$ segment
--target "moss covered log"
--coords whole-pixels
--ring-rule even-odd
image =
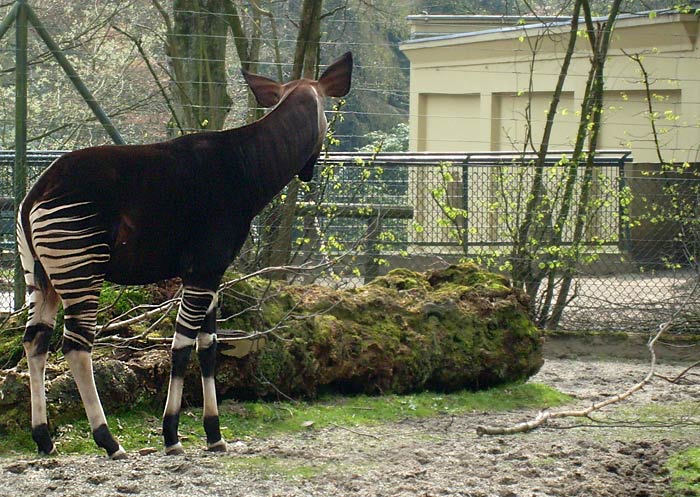
[[[220,398],[311,398],[326,392],[357,393],[405,393],[428,389],[439,391],[487,388],[494,385],[525,379],[539,370],[543,362],[540,332],[530,321],[522,296],[510,287],[506,279],[471,265],[459,265],[424,273],[398,269],[358,289],[338,290],[318,285],[289,285],[258,279],[245,280],[224,291],[221,296],[222,327],[254,332],[275,328],[262,339],[240,341],[219,345],[223,352],[236,354],[235,347],[254,349],[242,357],[220,355],[217,382]],[[96,373],[98,385],[106,410],[113,411],[147,399],[162,402],[170,364],[167,346],[160,349],[137,352],[102,348],[96,352]],[[49,376],[49,398],[54,400],[51,409],[55,415],[80,413],[79,396],[63,366],[59,365]],[[29,414],[27,379],[21,364],[16,370],[5,372],[0,387],[6,394],[0,397],[0,411]],[[195,405],[201,400],[195,355],[188,375],[185,401]],[[0,423],[7,425],[9,420],[3,413]]]
[[[501,276],[486,272],[473,265],[460,265],[425,273],[397,269],[361,288],[341,291],[322,286],[293,286],[271,290],[257,282],[245,283],[222,296],[222,315],[237,314],[247,299],[266,291],[270,295],[257,315],[258,322],[245,323],[258,329],[270,328],[282,316],[291,311],[295,318],[286,322],[286,327],[274,333],[263,350],[240,359],[224,358],[218,376],[223,396],[242,395],[249,397],[273,397],[278,389],[291,396],[313,397],[320,392],[337,391],[348,393],[403,393],[426,389],[445,391],[466,388],[478,389],[527,378],[538,370],[542,363],[540,334],[528,317],[523,301]]]

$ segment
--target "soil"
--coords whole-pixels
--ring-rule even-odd
[[[700,401],[700,384],[674,385],[658,379],[618,407],[608,409],[598,417],[625,419],[621,426],[581,426],[581,420],[561,420],[531,433],[512,436],[476,437],[475,427],[483,424],[504,425],[532,417],[537,413],[529,410],[492,414],[478,412],[358,427],[309,428],[306,432],[263,439],[229,441],[229,452],[223,455],[190,450],[186,456],[163,456],[161,451],[143,456],[133,451],[125,461],[111,461],[101,456],[79,456],[61,455],[49,458],[22,458],[0,459],[0,496],[173,496],[387,496],[542,497],[546,496],[589,497],[663,496],[672,495],[664,465],[670,455],[688,447],[700,445],[700,427],[692,405]],[[545,383],[574,396],[578,405],[586,405],[627,388],[647,374],[648,363],[601,360],[550,359],[531,381]],[[674,412],[673,405],[680,402],[685,411],[661,426],[652,426],[633,420],[638,407],[656,404]],[[672,376],[683,367],[660,364],[659,373]]]

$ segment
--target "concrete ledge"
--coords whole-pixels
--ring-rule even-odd
[[[621,332],[567,332],[557,331],[547,333],[545,337],[544,350],[545,358],[572,358],[586,356],[641,360],[650,359],[648,347],[649,334],[632,334]],[[665,335],[656,343],[655,350],[658,360],[666,362],[694,362],[700,360],[700,336],[688,335]]]

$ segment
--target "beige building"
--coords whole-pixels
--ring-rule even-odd
[[[503,16],[450,16],[419,15],[408,17],[413,37],[400,46],[410,61],[410,149],[417,152],[532,151],[538,147],[551,97],[556,84],[570,29],[570,19],[555,18],[533,19]],[[630,56],[640,56],[651,83],[652,103],[663,160],[700,162],[700,54],[698,50],[698,17],[690,14],[656,12],[639,15],[623,15],[618,18],[605,71],[604,111],[598,149],[630,149],[636,169],[649,167],[641,165],[659,162],[651,127],[649,105],[639,66]],[[498,187],[493,178],[481,181],[481,190],[474,190],[472,177],[479,169],[470,169],[467,188],[459,181],[459,169],[454,167],[455,182],[449,189],[464,192],[450,203],[468,210],[469,242],[477,246],[508,240],[504,225],[487,206],[496,199]],[[571,150],[576,134],[579,111],[590,65],[590,44],[582,33],[578,39],[556,118],[550,150]],[[447,230],[434,227],[435,208],[432,193],[437,186],[425,171],[413,170],[409,187],[416,208],[415,221],[430,227],[414,237],[417,242],[448,242]],[[620,225],[617,211],[612,209],[589,235],[609,239],[614,250],[624,227]],[[619,170],[607,170],[600,191],[602,196],[619,182]],[[531,124],[530,145],[526,147],[528,119]],[[525,118],[528,102],[531,116]],[[528,183],[527,174],[520,182]]]
[[[410,61],[410,146],[412,151],[434,151],[522,150],[525,139],[525,107],[531,99],[531,118],[534,144],[538,143],[545,120],[545,114],[557,79],[570,25],[556,18],[543,19],[545,24],[528,24],[533,20],[516,17],[486,16],[409,16],[412,39],[402,43],[401,48]],[[660,13],[622,16],[618,19],[605,72],[605,108],[599,148],[631,149],[635,162],[649,163],[658,161],[650,126],[648,104],[638,65],[627,55],[640,55],[652,84],[652,102],[660,131],[660,141],[665,160],[700,162],[700,55],[698,51],[698,17],[688,14]],[[566,149],[573,143],[580,104],[588,72],[590,52],[588,39],[580,35],[568,74],[551,144],[553,148]],[[532,82],[530,76],[534,50],[535,54]]]

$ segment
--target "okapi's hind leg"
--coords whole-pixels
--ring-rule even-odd
[[[49,455],[55,453],[55,447],[49,433],[46,404],[45,381],[45,372],[49,346],[54,326],[59,301],[58,297],[48,282],[41,266],[34,259],[29,248],[29,243],[25,235],[22,224],[17,222],[17,236],[20,258],[24,271],[24,276],[28,294],[28,316],[23,341],[23,345],[27,358],[30,377],[31,417],[32,437],[40,454]]]
[[[95,335],[99,297],[104,279],[105,267],[110,258],[106,231],[99,223],[97,211],[91,202],[73,201],[67,197],[59,197],[34,204],[29,214],[34,250],[47,278],[47,284],[38,286],[52,286],[63,303],[65,326],[63,336],[63,351],[77,385],[85,409],[95,442],[113,459],[125,457],[125,451],[110,433],[94,381],[91,352]]]
[[[46,298],[41,291],[34,289],[29,296],[30,314],[23,339],[23,343],[28,363],[30,377],[32,437],[40,454],[49,455],[55,453],[55,448],[49,432],[46,405],[45,382],[45,372],[49,346],[58,305],[58,299],[55,294]],[[31,305],[34,305],[35,312],[32,317]]]
[[[74,297],[68,294],[63,297],[65,320],[63,351],[79,391],[91,429],[96,444],[105,450],[111,459],[120,459],[126,457],[125,449],[111,435],[95,384],[91,352],[96,325],[96,317],[100,292],[102,281],[102,277],[95,277],[92,281],[90,292],[82,291],[79,297]]]
[[[34,276],[32,272],[26,272],[25,277],[29,294],[29,313],[23,340],[23,344],[27,359],[30,377],[32,437],[40,454],[49,455],[55,453],[55,448],[49,432],[46,405],[45,382],[45,371],[50,339],[54,328],[55,318],[58,307],[58,297],[52,289],[42,290],[34,285]]]
[[[213,332],[215,324],[216,291],[186,286],[185,285],[176,323],[176,331],[172,344],[172,355],[170,383],[163,419],[163,432],[166,455],[178,455],[184,452],[178,436],[178,428],[184,378],[186,370],[195,342],[202,369],[202,379],[204,399],[204,421],[208,449],[214,451],[226,451],[226,443],[221,439],[214,386],[214,372],[216,348],[215,336]]]
[[[201,371],[203,398],[203,422],[207,440],[207,450],[214,452],[226,452],[227,445],[220,432],[220,427],[215,382],[217,342],[216,335],[216,309],[213,305],[206,317],[202,330],[197,337],[197,350]]]

